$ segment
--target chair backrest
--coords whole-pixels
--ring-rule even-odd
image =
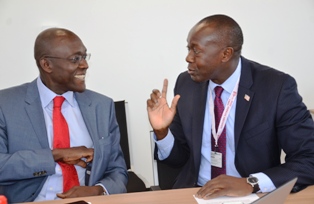
[[[120,145],[123,152],[126,164],[128,170],[129,178],[126,188],[128,193],[145,191],[149,190],[146,186],[142,179],[139,178],[138,175],[131,170],[130,159],[129,144],[128,139],[127,122],[125,105],[125,101],[121,101],[117,101],[113,103],[115,103],[116,119],[119,126],[121,138],[120,139]]]
[[[124,100],[122,101],[118,101],[114,102],[115,104],[115,106],[116,118],[119,126],[121,138],[120,139],[120,145],[122,149],[125,158],[126,166],[127,164],[127,169],[131,169],[130,160],[129,145],[128,138],[127,123],[125,106],[125,102]]]
[[[182,168],[175,168],[163,163],[163,162],[155,160],[154,160],[153,164],[154,184],[155,185],[159,187],[159,189],[163,190],[172,189],[177,177],[180,172]],[[154,141],[154,134],[152,130],[150,133],[151,138],[152,156],[154,156],[154,150],[156,147],[156,145]]]
[[[129,169],[131,169],[130,160],[130,154],[128,138],[127,123],[126,110],[125,103],[127,103],[124,100],[120,101],[115,101],[116,118],[119,125],[121,138],[120,139],[120,145],[122,149],[127,167],[129,175],[129,180],[127,186],[127,192],[137,192],[151,190],[151,188],[147,188],[144,182],[134,172]],[[163,190],[166,189],[171,189],[179,172],[181,169],[173,168],[160,162],[157,162],[157,165],[159,188]]]

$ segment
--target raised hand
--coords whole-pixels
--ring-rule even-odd
[[[176,107],[180,96],[178,95],[175,96],[172,101],[171,107],[170,108],[168,104],[166,98],[167,95],[168,81],[167,79],[164,79],[163,88],[161,94],[160,91],[156,89],[153,90],[150,96],[150,99],[147,100],[147,110],[149,118],[150,123],[155,133],[158,140],[162,139],[167,135],[168,129],[173,119],[176,112]]]

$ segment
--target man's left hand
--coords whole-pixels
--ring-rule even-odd
[[[247,183],[246,178],[239,178],[225,175],[221,175],[209,181],[196,193],[196,197],[198,198],[207,199],[205,200],[223,196],[245,196],[251,194],[253,191],[253,187],[249,184]]]
[[[58,197],[63,199],[68,198],[82,197],[91,196],[104,195],[103,193],[104,191],[102,187],[100,186],[75,186],[66,192],[57,194]]]

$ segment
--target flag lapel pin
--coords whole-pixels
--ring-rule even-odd
[[[244,97],[244,98],[246,101],[250,101],[250,95],[249,97],[246,93]]]

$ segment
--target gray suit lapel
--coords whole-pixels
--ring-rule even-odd
[[[27,89],[27,91],[25,99],[25,109],[28,117],[31,122],[31,123],[40,143],[43,148],[49,148],[48,138],[47,137],[47,133],[44,115],[38,90],[36,80],[34,80],[34,81],[30,83]]]
[[[235,148],[237,148],[241,132],[242,132],[243,126],[249,110],[252,101],[254,96],[254,92],[250,90],[251,85],[252,86],[253,82],[252,73],[251,69],[248,64],[246,59],[242,57],[242,67],[241,74],[238,91],[235,118],[235,125],[234,129],[235,139]]]
[[[95,110],[92,105],[92,101],[85,92],[81,93],[75,93],[75,96],[79,106],[83,119],[86,125],[88,131],[93,141],[95,147],[96,144],[97,146],[97,140],[98,142],[99,138],[97,138],[97,126],[96,115]]]
[[[92,106],[92,101],[86,92],[82,92],[84,93],[75,93],[76,99],[78,103],[82,116],[88,131],[93,142],[94,148],[94,158],[92,163],[90,177],[88,183],[85,184],[88,185],[96,182],[95,179],[95,175],[98,175],[94,172],[99,172],[102,165],[101,166],[101,161],[102,155],[100,155],[101,151],[99,151],[100,148],[99,143],[99,138],[97,132],[97,122],[96,120],[97,118],[94,106]],[[97,165],[94,164],[99,164]]]

